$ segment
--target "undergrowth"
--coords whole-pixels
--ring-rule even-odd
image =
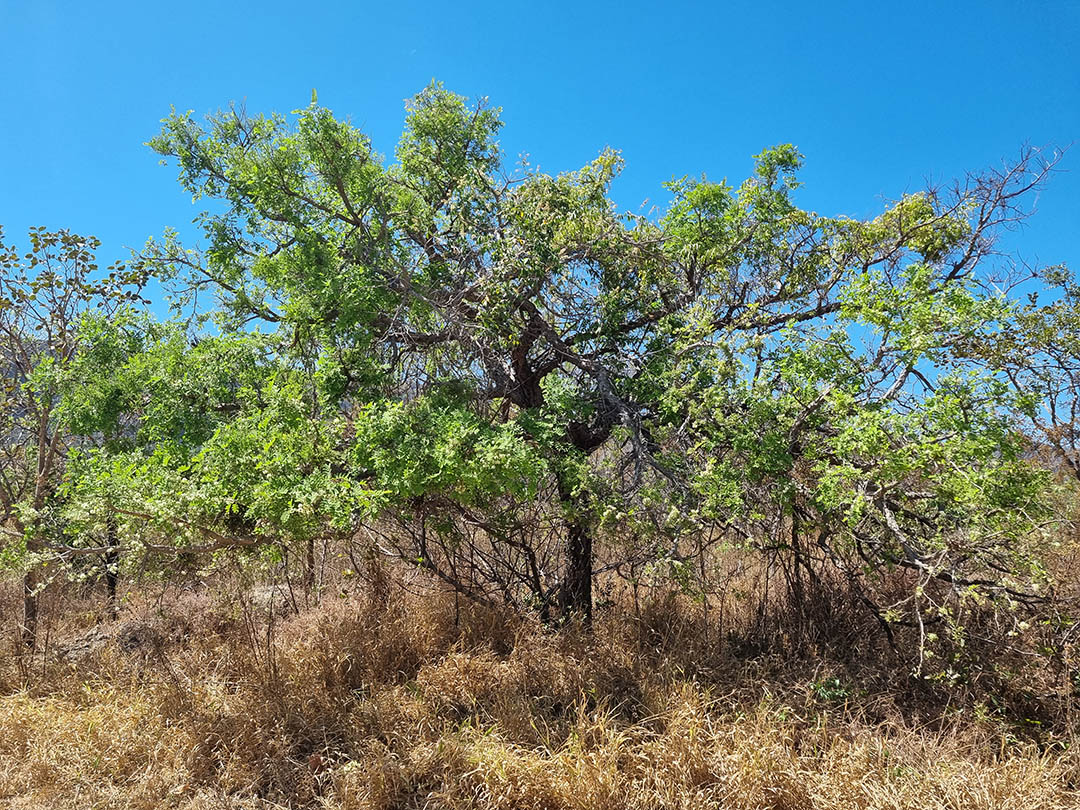
[[[670,593],[635,606],[614,597],[589,632],[573,625],[555,630],[518,616],[462,602],[438,590],[369,590],[330,595],[287,613],[223,587],[161,600],[131,600],[119,624],[129,635],[75,655],[59,641],[79,637],[92,612],[71,603],[49,649],[37,657],[7,656],[0,666],[0,803],[13,808],[320,808],[328,810],[371,808],[613,808],[771,808],[778,810],[861,808],[1063,808],[1080,806],[1080,762],[1074,749],[1070,683],[1040,667],[994,675],[994,666],[960,684],[916,678],[871,623],[850,622],[823,635],[833,642],[797,645],[783,635],[781,621],[766,635],[749,615],[706,624],[697,606]]]

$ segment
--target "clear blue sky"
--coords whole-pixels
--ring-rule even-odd
[[[751,155],[776,142],[794,142],[808,158],[800,202],[825,214],[872,215],[884,200],[921,187],[928,176],[943,180],[1015,155],[1023,143],[1065,146],[1080,138],[1080,2],[706,2],[323,2],[204,2],[162,3],[72,0],[0,0],[0,219],[8,237],[24,244],[27,225],[66,227],[102,238],[102,260],[112,260],[169,225],[185,232],[195,211],[168,169],[143,145],[171,106],[203,113],[239,100],[251,111],[287,111],[306,105],[314,86],[322,103],[362,127],[390,155],[401,127],[404,100],[435,77],[463,95],[486,95],[504,110],[503,146],[511,157],[525,151],[546,171],[579,167],[607,144],[622,149],[629,166],[614,191],[619,204],[636,210],[644,199],[663,201],[662,182],[689,173],[740,181],[751,169]],[[1040,214],[1010,243],[1031,260],[1080,266],[1080,149],[1078,142],[1040,201]]]

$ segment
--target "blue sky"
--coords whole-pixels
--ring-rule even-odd
[[[172,105],[205,113],[238,100],[252,112],[287,111],[306,105],[314,86],[321,102],[369,132],[380,152],[391,154],[401,127],[404,100],[434,78],[466,96],[486,95],[504,110],[503,147],[511,157],[527,151],[533,163],[551,172],[578,167],[607,145],[622,149],[628,166],[613,192],[619,204],[638,211],[643,201],[663,202],[662,182],[689,173],[739,181],[752,169],[751,155],[772,144],[793,141],[807,157],[799,202],[822,213],[867,216],[879,211],[885,199],[1015,156],[1023,143],[1061,147],[1080,140],[1080,56],[1068,53],[1080,39],[1080,2],[884,3],[687,3],[339,2],[179,3],[0,0],[0,219],[8,239],[24,244],[27,226],[66,227],[101,237],[103,264],[172,225],[187,233],[195,210],[167,168],[144,146]],[[1080,266],[1080,142],[1039,200],[1039,215],[1008,242],[1028,260]]]

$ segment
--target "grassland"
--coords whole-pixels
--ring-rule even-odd
[[[45,808],[282,808],[597,808],[772,808],[776,810],[881,808],[1067,808],[1080,806],[1080,759],[1073,744],[1076,725],[1069,679],[1041,663],[1024,670],[1022,656],[1003,677],[1004,658],[957,683],[916,678],[876,630],[854,611],[814,641],[795,643],[778,613],[765,627],[754,608],[707,618],[697,603],[659,591],[633,608],[624,596],[608,601],[590,633],[574,626],[552,631],[528,619],[468,604],[429,586],[360,585],[292,603],[286,594],[220,580],[215,587],[131,593],[119,621],[100,624],[100,595],[67,587],[52,595],[50,639],[43,654],[6,656],[0,668],[0,804],[18,810]],[[6,617],[14,616],[16,590],[10,583],[3,593]]]

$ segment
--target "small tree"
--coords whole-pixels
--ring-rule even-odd
[[[43,584],[39,562],[50,539],[59,530],[50,521],[72,435],[57,409],[65,377],[79,349],[79,326],[90,312],[109,313],[137,298],[141,274],[116,264],[102,277],[93,258],[99,242],[92,237],[81,237],[64,230],[52,232],[37,227],[29,232],[30,251],[23,255],[0,237],[0,365],[4,397],[0,401],[0,437],[4,440],[0,457],[0,521],[9,547],[21,556],[25,570],[22,639],[32,649],[37,637],[39,591]]]

